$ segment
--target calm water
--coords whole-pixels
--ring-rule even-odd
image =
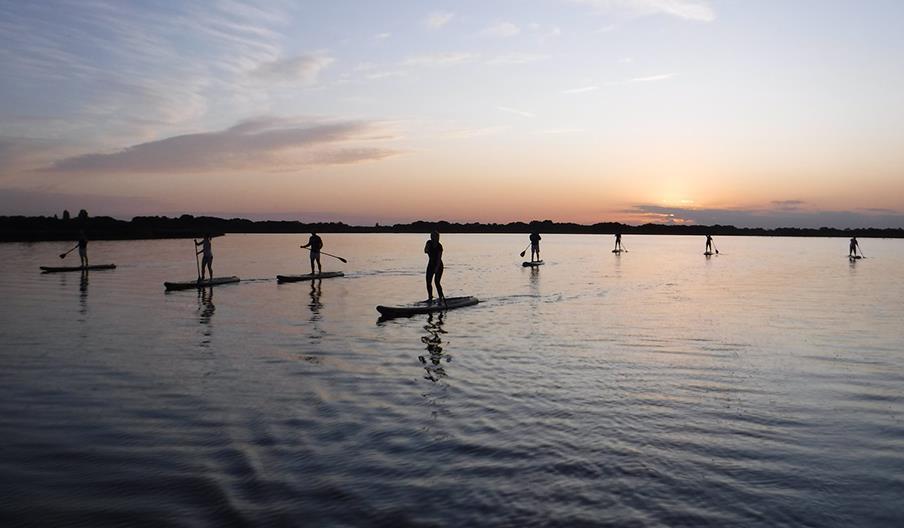
[[[343,269],[347,278],[277,286],[275,274],[307,272],[303,236],[251,235],[215,239],[215,274],[254,279],[204,293],[163,291],[163,280],[190,280],[196,273],[190,240],[95,242],[89,247],[93,263],[116,262],[115,271],[40,275],[38,265],[56,265],[69,243],[2,244],[0,252],[0,524],[221,526],[237,524],[507,526],[546,525],[679,526],[903,526],[904,511],[904,240],[862,240],[869,259],[850,264],[845,239],[716,238],[721,256],[704,259],[702,237],[625,237],[630,253],[614,256],[611,237],[548,235],[543,242],[544,267],[532,271],[519,266],[527,236],[444,235],[447,295],[476,295],[484,302],[472,308],[378,324],[375,305],[423,300],[424,235],[325,235],[326,250],[350,259],[347,266],[324,256],[324,269]]]

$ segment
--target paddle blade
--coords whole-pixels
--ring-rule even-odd
[[[520,257],[524,257],[526,253],[526,249],[524,252],[523,250],[520,254]]]
[[[341,257],[337,257],[341,262],[346,263],[348,262],[347,259]]]
[[[66,257],[67,253],[62,253],[64,254],[60,254],[59,257],[60,259],[64,259]]]

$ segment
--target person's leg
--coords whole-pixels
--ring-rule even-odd
[[[322,273],[322,267],[320,255],[318,252],[317,259],[316,258],[317,261],[318,273]]]
[[[208,272],[208,279],[212,279],[213,277],[212,264],[212,257],[206,260],[206,265]],[[202,278],[203,276],[203,267],[202,269]]]
[[[442,287],[441,282],[443,271],[442,265],[436,272],[434,278],[435,283],[438,296],[438,299],[442,301],[445,305],[445,299]]]
[[[310,255],[311,275],[315,274],[315,261],[316,257],[312,251]]]
[[[432,286],[434,271],[435,271],[434,266],[428,265],[426,272],[426,286],[428,294],[428,301],[432,301],[433,297],[433,286]]]

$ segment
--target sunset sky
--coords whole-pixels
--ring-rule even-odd
[[[101,1],[0,2],[0,214],[51,214],[86,208],[92,215],[195,214],[370,223],[418,220],[501,221],[527,220],[727,223],[758,226],[904,227],[904,3],[899,0],[551,0],[263,2]]]

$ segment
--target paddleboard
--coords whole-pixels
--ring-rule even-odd
[[[41,266],[42,273],[66,272],[93,270],[101,270],[116,269],[116,264],[104,264],[102,265],[90,265],[86,267],[79,266],[63,267]]]
[[[522,264],[523,267],[534,267],[542,265],[544,265],[544,261],[542,260],[538,260],[540,261],[524,261]]]
[[[219,285],[240,282],[239,278],[235,276],[228,277],[216,277],[202,281],[195,280],[182,282],[165,282],[164,284],[166,291],[175,290],[197,289]]]
[[[612,253],[619,254],[625,250],[618,249],[614,249],[613,251],[612,249]]]
[[[305,281],[328,278],[340,277],[344,276],[344,272],[324,272],[317,274],[289,275],[277,275],[277,279],[278,283],[293,282]]]
[[[707,256],[711,256],[715,254],[712,252],[704,252],[703,255]]]
[[[439,312],[478,304],[479,300],[475,297],[471,296],[453,297],[446,298],[446,303],[444,304],[435,300],[432,302],[423,301],[411,304],[398,306],[385,306],[381,305],[376,307],[377,311],[385,318],[410,316],[412,315]]]
[[[849,256],[849,259],[853,260],[857,260],[863,258],[862,256]]]

